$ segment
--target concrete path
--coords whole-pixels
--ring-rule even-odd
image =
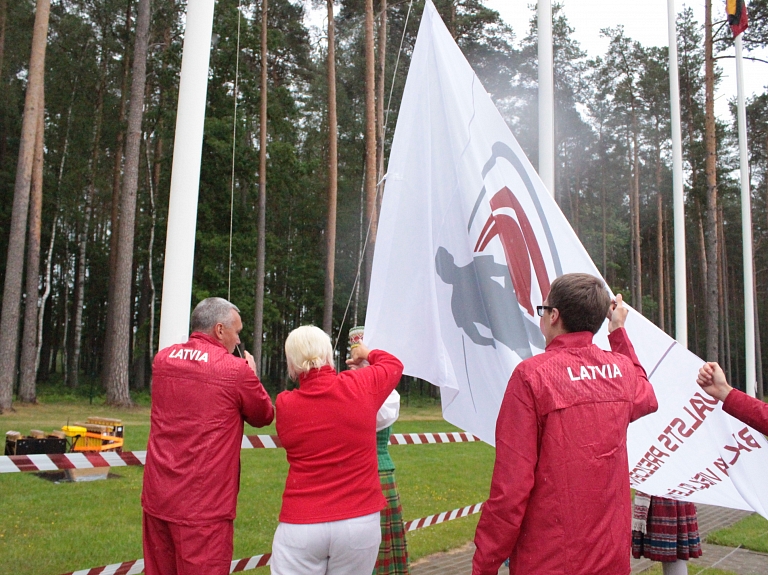
[[[743,575],[768,575],[768,554],[758,553],[742,549],[736,549],[703,543],[703,557],[692,561],[690,572],[698,572],[695,568],[714,567]],[[474,545],[469,543],[461,548],[445,553],[440,553],[423,558],[411,565],[411,575],[470,575]],[[707,505],[697,505],[700,533],[702,540],[711,532],[732,524],[751,513]],[[642,573],[652,566],[653,562],[644,558],[638,560],[632,559],[632,574]],[[508,575],[508,568],[502,567],[499,572],[500,575]]]

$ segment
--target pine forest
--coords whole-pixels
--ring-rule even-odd
[[[36,402],[38,386],[54,382],[70,388],[97,387],[111,404],[126,405],[151,386],[151,359],[157,350],[168,204],[186,5],[184,0],[0,0],[0,277],[4,282],[0,351],[0,412],[16,402]],[[194,263],[193,304],[208,296],[228,297],[242,310],[244,346],[261,359],[261,378],[272,393],[289,385],[283,351],[284,339],[292,328],[312,322],[344,342],[350,326],[363,324],[379,198],[370,194],[384,172],[424,0],[217,0],[212,35]],[[561,5],[553,5],[555,105],[556,200],[611,288],[667,333],[675,335],[674,261],[670,109],[667,47],[643,46],[618,26],[603,30],[609,50],[592,59],[575,39]],[[677,23],[685,195],[689,349],[701,357],[722,364],[729,381],[744,389],[744,311],[738,142],[735,101],[728,119],[714,117],[713,90],[722,81],[720,61],[734,54],[722,2],[707,1],[707,21],[697,22],[691,9],[680,6]],[[535,167],[538,161],[537,32],[535,17],[521,38],[480,0],[435,0],[436,8]],[[764,393],[762,358],[768,356],[768,154],[768,90],[747,100],[757,323],[757,390]],[[744,40],[746,55],[768,45],[768,0],[752,0]],[[306,11],[322,12],[322,26],[309,27]],[[372,215],[371,239],[362,251]]]

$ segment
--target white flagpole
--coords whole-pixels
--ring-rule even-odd
[[[676,32],[676,14],[674,0],[667,0],[668,14],[669,68],[672,147],[674,227],[675,311],[676,341],[687,349],[687,296],[685,234],[684,199],[681,122],[677,45]]]
[[[752,230],[751,211],[751,201],[747,144],[747,135],[742,48],[742,33],[735,38],[737,89],[737,99],[738,103],[737,116],[739,143],[741,194],[742,237],[743,245],[744,300],[745,330],[746,392],[755,397],[756,385],[755,321]]]
[[[175,343],[187,341],[189,326],[200,169],[214,5],[214,0],[189,0],[183,49],[170,190],[159,340],[159,350]]]
[[[554,197],[555,193],[554,118],[553,46],[552,29],[552,15],[551,0],[539,0],[537,16],[538,32],[538,93],[539,115],[539,176],[550,193]]]

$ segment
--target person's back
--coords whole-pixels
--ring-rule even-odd
[[[291,523],[313,523],[339,520],[380,510],[385,505],[379,484],[375,429],[378,410],[400,377],[402,365],[393,355],[376,349],[371,354],[371,367],[355,371],[337,373],[328,365],[301,375],[300,388],[279,394],[276,402],[278,434],[285,449],[290,466],[279,520]]]
[[[376,414],[400,379],[404,365],[396,358],[381,350],[369,351],[362,343],[354,348],[347,363],[353,370],[337,374],[333,368],[333,350],[329,336],[319,328],[307,325],[294,329],[286,339],[285,350],[289,376],[299,383],[299,388],[279,394],[276,403],[278,435],[286,451],[289,467],[278,524],[273,540],[271,568],[273,575],[295,575],[300,572],[333,575],[353,575],[370,574],[375,564],[381,540],[380,513],[386,504],[379,482],[376,443]]]
[[[630,422],[657,409],[654,392],[623,328],[627,312],[619,294],[614,308],[602,281],[587,274],[568,274],[555,280],[543,306],[538,306],[541,330],[547,343],[546,352],[521,362],[512,374],[498,416],[496,428],[496,457],[490,495],[485,505],[475,535],[476,552],[473,561],[473,575],[495,575],[502,561],[509,557],[511,574],[564,575],[627,575],[630,571],[630,500],[625,432]],[[605,352],[591,342],[609,312],[609,338],[612,352]]]
[[[593,344],[590,331],[558,336],[544,353],[525,361],[517,368],[534,402],[539,432],[538,461],[533,478],[534,483],[511,562],[511,573],[623,573],[629,570],[629,529],[616,529],[617,525],[630,525],[630,492],[627,474],[626,431],[631,419],[637,379],[632,361],[625,356],[604,351]],[[509,390],[513,393],[526,393],[526,390]]]
[[[189,525],[221,519],[234,519],[238,489],[240,448],[242,440],[244,417],[248,417],[252,425],[262,427],[272,420],[272,409],[265,391],[244,360],[236,357],[206,334],[193,333],[188,342],[160,350],[153,363],[151,428],[142,498],[143,506],[148,513],[166,520]],[[257,397],[261,399],[261,405],[251,405]]]
[[[153,363],[153,377],[151,422],[142,493],[144,562],[146,575],[227,575],[232,557],[233,530],[239,486],[240,454],[244,420],[258,428],[272,422],[274,411],[270,398],[257,378],[254,359],[246,351],[244,359],[231,355],[238,344],[242,323],[236,306],[220,298],[207,298],[196,306],[191,319],[193,333],[187,343],[174,345],[159,351]]]

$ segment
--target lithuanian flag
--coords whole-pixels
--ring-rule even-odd
[[[734,38],[744,31],[748,25],[747,8],[744,0],[726,0],[726,8],[728,23],[730,25]]]

